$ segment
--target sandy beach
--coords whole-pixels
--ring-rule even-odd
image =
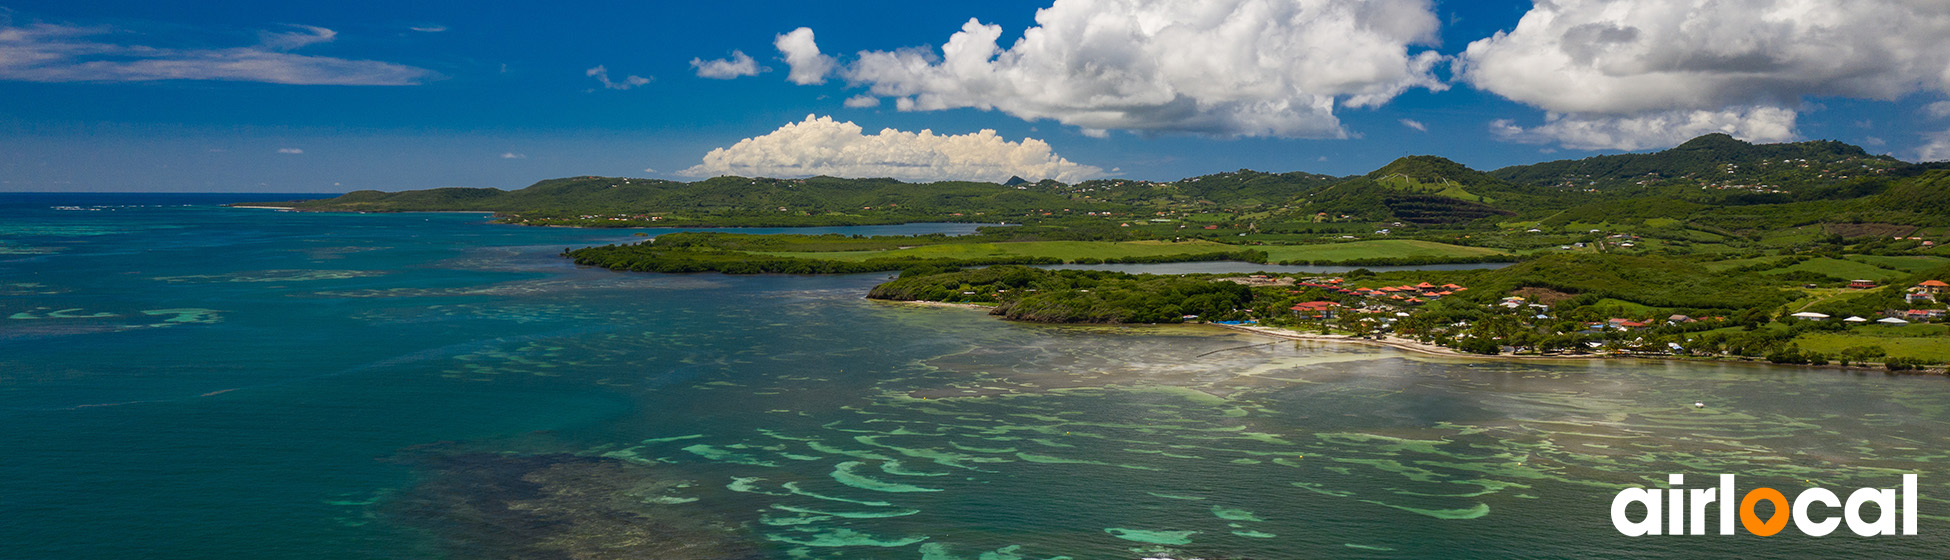
[[[928,301],[908,301],[869,299],[868,301],[885,304],[927,307],[959,308],[966,309],[992,310],[994,306],[990,305],[955,303],[936,302]]]

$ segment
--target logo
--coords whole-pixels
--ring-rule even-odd
[[[1898,509],[1898,489],[1863,488],[1855,490],[1844,501],[1835,492],[1821,488],[1803,490],[1790,502],[1785,494],[1772,488],[1755,488],[1736,500],[1736,475],[1720,474],[1717,488],[1684,489],[1684,475],[1673,474],[1668,477],[1668,489],[1630,488],[1617,493],[1611,505],[1611,521],[1619,532],[1629,537],[1668,535],[1706,535],[1709,507],[1715,509],[1719,535],[1735,535],[1735,517],[1749,533],[1764,537],[1780,533],[1791,521],[1801,533],[1816,537],[1828,535],[1845,522],[1851,532],[1861,536],[1897,536],[1899,515],[1902,535],[1917,535],[1917,474],[1906,474],[1902,476],[1901,505]],[[1632,504],[1638,504],[1645,509],[1644,519],[1633,521],[1628,510]],[[1772,512],[1767,519],[1760,519],[1757,507],[1762,501],[1771,504]],[[1874,504],[1877,516],[1874,520],[1863,519],[1864,507]]]

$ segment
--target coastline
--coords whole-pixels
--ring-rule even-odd
[[[1452,358],[1512,361],[1557,361],[1634,360],[1699,364],[1712,363],[1775,367],[1808,368],[1861,372],[1881,372],[1891,375],[1929,375],[1944,376],[1950,374],[1933,370],[1920,370],[1905,372],[1888,371],[1880,366],[1789,364],[1780,364],[1763,361],[1733,360],[1716,358],[1693,358],[1637,356],[1579,355],[1552,356],[1499,354],[1495,355],[1474,354],[1404,338],[1389,336],[1378,339],[1359,338],[1346,335],[1310,334],[1275,328],[1240,325],[1225,325],[1212,323],[1208,325],[1283,339],[1346,343],[1385,347],[1422,354]]]
[[[884,304],[923,307],[949,308],[989,310],[993,310],[995,306],[963,303],[953,303],[926,301],[917,301],[889,300],[866,298],[862,298],[868,301]]]
[[[1881,372],[1891,375],[1950,375],[1944,372],[1929,370],[1902,372],[1890,372],[1879,366],[1787,364],[1778,364],[1762,361],[1734,360],[1715,358],[1692,358],[1637,356],[1579,355],[1550,356],[1501,354],[1497,355],[1474,354],[1400,337],[1390,336],[1374,339],[1332,334],[1312,334],[1270,327],[1208,323],[1188,324],[1221,328],[1280,339],[1355,344],[1388,348],[1425,355],[1448,358],[1481,360],[1583,362],[1611,360],[1633,360],[1701,364],[1710,363],[1773,367],[1808,368],[1859,372]],[[977,304],[867,299],[873,302],[890,305],[921,307],[990,310],[995,306]]]

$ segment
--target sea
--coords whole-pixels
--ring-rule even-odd
[[[977,310],[880,303],[861,297],[889,274],[821,276],[622,273],[576,266],[559,255],[566,248],[634,242],[669,231],[514,227],[469,213],[301,213],[220,206],[293,195],[0,194],[0,559],[402,558],[913,559],[917,560],[1439,558],[1942,558],[1950,546],[1950,379],[1831,369],[1648,361],[1509,361],[1436,357],[1371,346],[1275,339],[1207,326],[1055,326],[1005,322]],[[1849,532],[1624,537],[1611,523],[1613,497],[1628,487],[1665,488],[1672,473],[1701,489],[1732,473],[1745,490],[1897,488],[1904,474],[1919,474],[1918,535],[1861,537]],[[870,234],[972,233],[969,223],[735,231]],[[1839,516],[1842,509],[1815,505],[1816,518]]]

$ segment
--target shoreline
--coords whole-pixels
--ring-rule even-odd
[[[1500,354],[1496,355],[1473,354],[1400,337],[1388,336],[1379,339],[1359,338],[1347,335],[1303,333],[1279,328],[1242,325],[1226,325],[1214,323],[1187,323],[1180,326],[1209,326],[1263,336],[1288,340],[1354,344],[1389,348],[1419,354],[1449,358],[1482,360],[1582,362],[1616,360],[1631,360],[1697,364],[1732,364],[1771,367],[1814,368],[1862,373],[1881,372],[1890,375],[1926,375],[1945,376],[1950,374],[1932,370],[1922,370],[1902,372],[1888,371],[1884,367],[1796,364],[1779,364],[1763,361],[1736,360],[1716,358],[1689,358],[1638,356],[1570,355],[1556,356]],[[991,310],[994,306],[974,304],[916,301],[881,300],[864,298],[882,304],[903,306],[964,309]]]
[[[952,303],[914,300],[910,301],[904,300],[889,300],[866,298],[861,298],[873,302],[890,305],[925,307],[966,309],[993,310],[994,306],[964,303]]]
[[[1572,355],[1556,356],[1499,354],[1495,355],[1474,354],[1403,338],[1390,336],[1379,339],[1358,338],[1346,335],[1306,334],[1279,328],[1205,323],[1208,325],[1282,339],[1361,344],[1391,348],[1416,353],[1453,358],[1512,361],[1587,361],[1632,360],[1698,364],[1712,363],[1778,367],[1809,368],[1861,372],[1879,371],[1889,375],[1929,375],[1944,376],[1949,374],[1931,370],[1919,370],[1907,372],[1888,371],[1883,367],[1802,364],[1780,364],[1763,361],[1734,360],[1717,358],[1693,358],[1640,356]]]

